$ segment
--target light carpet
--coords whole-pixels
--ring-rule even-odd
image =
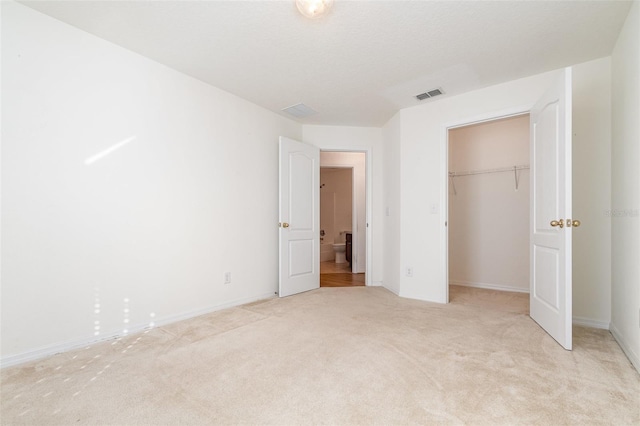
[[[640,424],[640,377],[607,331],[574,327],[574,351],[565,351],[525,314],[458,304],[441,305],[399,298],[383,288],[325,288],[282,299],[271,299],[214,313],[18,367],[1,370],[1,424],[6,425],[60,425],[83,424],[127,425],[292,424],[576,424]]]

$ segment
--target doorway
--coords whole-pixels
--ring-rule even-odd
[[[529,135],[529,113],[448,129],[448,253],[449,299],[451,303],[476,306],[484,308],[529,315],[529,273],[530,269],[529,246],[530,185],[529,178],[530,150]]]
[[[364,286],[366,279],[366,196],[366,154],[362,152],[348,152],[320,151],[320,287],[331,287]]]
[[[448,173],[449,130],[473,124],[479,124],[497,119],[529,114],[530,176],[529,252],[530,272],[529,316],[564,348],[570,351],[572,346],[572,230],[580,225],[580,221],[573,219],[572,206],[572,68],[566,68],[557,74],[554,81],[533,105],[514,107],[469,118],[462,118],[443,126],[441,151],[442,155],[442,204],[445,211],[442,230],[444,273],[442,285],[446,302],[449,302],[449,245],[448,206],[450,179]],[[505,226],[501,232],[510,232]],[[501,262],[493,266],[499,269]]]

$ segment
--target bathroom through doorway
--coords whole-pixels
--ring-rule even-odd
[[[366,256],[366,154],[362,152],[343,152],[321,151],[320,156],[320,287],[365,286]]]

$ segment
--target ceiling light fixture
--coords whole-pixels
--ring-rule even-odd
[[[333,3],[333,0],[296,0],[296,5],[300,13],[306,17],[312,19],[316,19],[321,17],[325,15],[330,9]]]

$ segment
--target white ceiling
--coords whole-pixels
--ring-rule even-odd
[[[298,13],[293,1],[28,1],[23,4],[274,111],[302,102],[319,113],[299,121],[304,123],[364,126],[381,126],[399,109],[419,104],[414,95],[440,86],[446,95],[421,102],[434,102],[448,96],[609,55],[631,5],[625,1],[360,1],[336,0],[329,15],[319,20],[308,20]]]

